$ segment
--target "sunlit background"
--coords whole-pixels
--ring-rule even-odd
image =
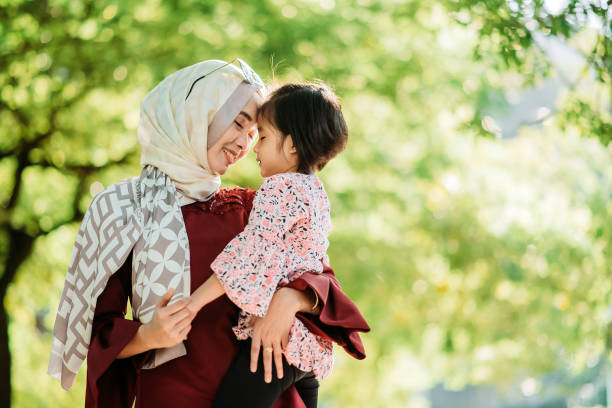
[[[140,101],[153,86],[171,72],[204,59],[246,59],[268,82],[318,78],[333,86],[342,99],[351,134],[348,149],[325,168],[321,175],[332,203],[331,262],[346,292],[357,302],[373,329],[363,337],[368,359],[356,362],[337,348],[335,372],[322,384],[320,407],[471,407],[478,408],[606,406],[606,393],[612,401],[612,375],[607,375],[612,334],[608,334],[612,288],[612,118],[610,109],[612,60],[612,12],[606,0],[560,1],[522,0],[357,0],[168,1],[154,0],[0,0],[0,406],[28,407],[83,406],[85,369],[70,393],[45,374],[54,317],[78,224],[93,195],[112,183],[139,173],[139,148],[136,137]],[[252,153],[223,179],[225,184],[257,187],[261,181]]]

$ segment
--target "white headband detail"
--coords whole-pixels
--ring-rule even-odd
[[[207,148],[210,148],[222,135],[229,127],[244,107],[257,91],[258,89],[254,86],[246,82],[241,82],[238,86],[226,101],[219,109],[214,116],[208,128],[208,133]]]

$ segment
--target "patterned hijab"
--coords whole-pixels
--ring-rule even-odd
[[[211,173],[207,160],[207,148],[220,138],[240,111],[258,90],[245,73],[233,65],[217,60],[208,60],[180,70],[166,78],[147,95],[142,103],[138,137],[142,147],[141,164],[144,168],[140,176],[111,185],[95,197],[85,215],[78,232],[57,313],[48,372],[68,390],[72,387],[76,375],[87,355],[96,303],[111,275],[119,269],[132,251],[132,306],[135,318],[145,324],[151,320],[157,303],[170,287],[176,292],[171,303],[190,295],[190,257],[188,240],[180,206],[209,198],[220,186],[220,176]],[[143,368],[152,368],[187,352],[181,343],[174,347],[156,351]]]

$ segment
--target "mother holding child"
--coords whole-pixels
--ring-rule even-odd
[[[343,292],[328,264],[329,204],[325,191],[315,173],[344,148],[349,134],[336,96],[323,84],[285,84],[266,97],[262,81],[247,64],[208,60],[180,70],[166,78],[143,99],[138,135],[142,148],[142,175],[112,185],[94,198],[79,229],[57,314],[48,373],[69,390],[82,363],[87,358],[86,407],[133,407],[160,407],[316,407],[319,381],[330,373],[333,364],[332,341],[358,360],[366,356],[358,334],[370,329],[353,302]],[[220,176],[246,155],[259,132],[259,138],[254,149],[264,181],[257,192],[241,188],[220,188]],[[125,318],[129,299],[133,318]]]

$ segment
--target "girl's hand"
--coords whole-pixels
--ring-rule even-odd
[[[251,323],[253,328],[250,372],[256,372],[260,350],[263,346],[264,381],[268,383],[272,380],[272,357],[276,366],[277,378],[283,378],[283,370],[282,351],[288,342],[290,330],[297,312],[312,306],[312,300],[308,294],[295,289],[285,287],[278,290],[274,295],[268,309],[266,316],[259,318],[254,316]]]
[[[158,303],[152,319],[149,323],[142,325],[139,330],[143,343],[150,349],[170,347],[175,345],[186,339],[191,327],[191,322],[197,312],[195,313],[187,307],[190,301],[189,298],[183,299],[168,306],[168,303],[173,296],[174,290],[170,289]]]

